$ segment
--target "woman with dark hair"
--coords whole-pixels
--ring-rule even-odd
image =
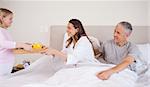
[[[66,60],[66,64],[71,64],[86,63],[99,63],[95,58],[94,53],[93,46],[85,31],[83,26],[81,22],[77,19],[71,19],[68,24],[67,29],[67,33],[69,37],[70,38],[66,40],[65,45],[66,43],[65,49],[70,49],[65,52],[63,51],[61,52],[57,50],[53,49],[46,50],[43,52],[42,52],[43,54],[56,56],[64,59],[65,62]]]

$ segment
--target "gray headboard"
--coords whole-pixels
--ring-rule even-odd
[[[89,36],[93,36],[97,38],[101,41],[104,41],[109,40],[113,38],[113,33],[115,26],[86,26],[84,27],[86,32]],[[60,50],[62,49],[62,47],[63,37],[66,30],[66,26],[58,25],[54,25],[56,26],[51,26],[50,29],[49,33],[50,35],[50,42],[49,40],[50,47]],[[148,27],[146,26],[133,26],[133,31],[129,39],[131,42],[136,43],[148,43]]]

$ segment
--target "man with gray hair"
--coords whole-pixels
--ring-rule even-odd
[[[129,68],[131,70],[136,72],[137,70],[136,66],[137,66],[138,63],[142,63],[141,59],[140,61],[141,54],[139,50],[135,44],[132,44],[132,43],[128,41],[128,37],[129,37],[133,29],[132,30],[132,25],[128,22],[123,21],[123,22],[118,23],[114,31],[114,39],[112,40],[110,40],[103,44],[102,49],[102,50],[104,54],[104,61],[109,64],[115,64],[116,66],[98,73],[97,76],[99,78],[103,80],[105,80],[109,79],[109,78],[112,74],[117,73],[127,68]]]

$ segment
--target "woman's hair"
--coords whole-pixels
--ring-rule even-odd
[[[82,36],[86,36],[89,41],[91,44],[93,48],[94,54],[95,54],[94,46],[93,45],[91,41],[87,35],[81,22],[77,19],[72,19],[68,22],[72,24],[73,24],[74,28],[77,29],[78,29],[78,31],[74,36],[69,38],[67,41],[68,45],[67,43],[66,48],[68,48],[72,42],[74,37],[75,40],[75,43],[73,47],[74,48],[76,43]]]
[[[0,17],[3,18],[4,18],[9,15],[12,14],[13,14],[13,12],[9,10],[4,8],[0,8]],[[1,19],[0,20],[0,26],[2,26],[2,24],[3,24]]]

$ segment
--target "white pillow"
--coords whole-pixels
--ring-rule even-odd
[[[91,41],[94,48],[94,50],[96,54],[95,53],[95,58],[99,58],[102,54],[102,51],[100,47],[100,43],[98,39],[92,36],[88,36]]]
[[[148,46],[148,63],[150,66],[150,43]]]
[[[94,46],[100,47],[100,43],[98,39],[92,36],[88,36],[91,41],[92,41],[93,45],[96,45]]]
[[[150,64],[150,44],[138,44],[137,46],[142,54],[142,60],[147,63]]]

